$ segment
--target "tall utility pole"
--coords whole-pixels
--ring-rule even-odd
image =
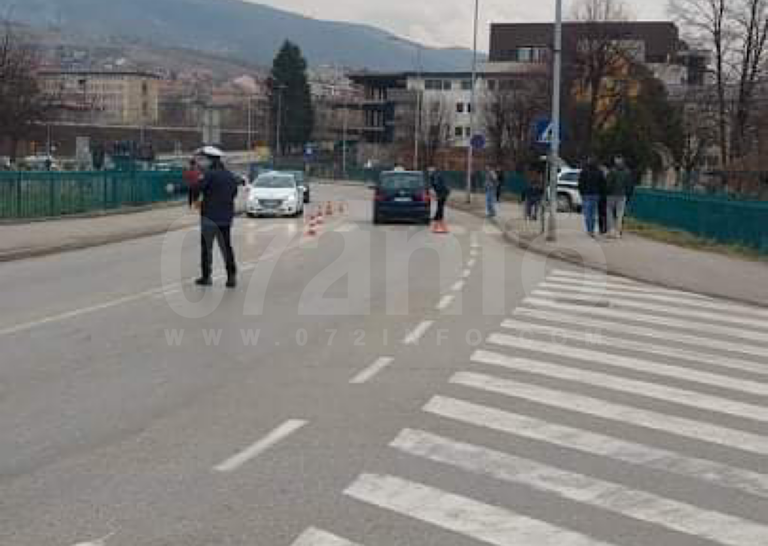
[[[478,30],[479,8],[479,0],[475,0],[474,28],[472,69],[469,111],[470,119],[470,141],[467,148],[466,199],[466,203],[471,203],[472,178],[474,153],[471,140],[474,136],[475,130],[474,122],[475,116],[475,103],[477,75],[477,50]]]
[[[253,150],[253,140],[252,136],[253,132],[252,106],[253,96],[249,94],[247,98],[247,119],[248,117],[247,126],[247,148],[249,151]]]
[[[342,155],[342,173],[345,180],[347,173],[347,150],[348,128],[348,111],[349,105],[347,96],[344,99],[343,122],[343,132]]]
[[[421,127],[423,92],[421,86],[425,84],[422,77],[423,73],[422,62],[422,48],[421,44],[416,44],[417,58],[417,85],[419,86],[416,91],[416,110],[415,119],[414,142],[414,164],[413,171],[419,171],[419,155],[420,147]]]
[[[553,86],[552,109],[552,132],[550,156],[550,165],[549,196],[550,202],[549,221],[547,233],[547,240],[553,242],[557,240],[557,194],[560,163],[561,118],[562,54],[562,0],[556,0],[556,16],[554,46]]]

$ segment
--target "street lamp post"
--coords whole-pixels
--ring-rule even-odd
[[[423,91],[421,87],[424,83],[422,80],[423,71],[422,60],[422,47],[420,44],[416,44],[417,54],[417,85],[416,108],[414,138],[414,171],[419,171],[419,158],[421,131],[421,124],[423,101]]]
[[[253,132],[252,105],[252,101],[253,97],[249,94],[247,98],[247,119],[248,117],[247,126],[247,147],[250,152],[253,148],[253,141],[252,136]]]
[[[478,30],[479,8],[479,0],[475,0],[474,28],[473,33],[473,54],[471,84],[469,109],[470,121],[470,141],[467,148],[467,162],[466,185],[466,202],[471,204],[472,177],[474,153],[471,139],[474,137],[475,127],[474,128],[475,110],[476,85],[477,79],[477,50]]]
[[[552,135],[551,140],[549,194],[550,203],[549,220],[547,234],[547,240],[553,242],[557,240],[557,191],[560,166],[561,116],[562,56],[562,0],[556,0],[556,16],[554,46],[553,86],[552,109]]]
[[[346,179],[347,171],[347,149],[348,127],[348,100],[345,96],[344,104],[343,119],[343,132],[342,155],[342,171],[344,179]]]

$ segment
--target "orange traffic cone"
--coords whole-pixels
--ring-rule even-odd
[[[306,235],[312,237],[317,235],[317,227],[315,215],[311,215],[309,221],[308,227],[306,233]]]
[[[318,225],[322,225],[324,223],[324,219],[322,210],[322,206],[320,206],[316,215],[316,221]]]
[[[450,232],[449,231],[444,221],[435,221],[433,224],[432,232],[436,234],[447,234]]]

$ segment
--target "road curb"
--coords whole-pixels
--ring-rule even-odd
[[[575,257],[569,254],[566,249],[547,249],[526,240],[495,218],[489,220],[501,231],[505,240],[521,249],[546,258],[552,258],[562,262],[591,270],[600,273],[608,274],[634,281],[674,290],[679,290],[763,309],[768,309],[768,302],[751,300],[709,291],[691,288],[679,283],[674,283],[646,277],[616,266],[610,266],[606,267],[602,264],[597,264],[584,260],[581,256]],[[451,203],[451,207],[478,217],[486,217],[483,213],[461,204]]]

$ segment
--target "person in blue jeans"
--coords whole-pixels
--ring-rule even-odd
[[[595,158],[590,158],[586,166],[582,171],[579,180],[579,190],[582,197],[586,231],[594,239],[600,196],[606,192],[606,179]]]
[[[496,215],[496,207],[497,189],[499,184],[497,172],[489,166],[486,171],[485,176],[486,207],[486,213],[488,218],[494,218]]]

